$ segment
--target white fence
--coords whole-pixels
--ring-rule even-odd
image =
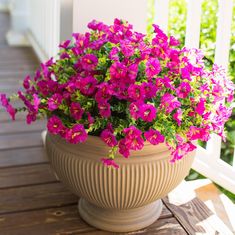
[[[29,0],[29,26],[28,37],[35,50],[41,61],[45,61],[50,57],[56,55],[58,51],[58,47],[59,43],[67,38],[71,37],[72,31],[72,0]]]

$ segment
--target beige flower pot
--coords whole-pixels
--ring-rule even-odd
[[[100,229],[116,232],[125,232],[137,230],[147,226],[153,223],[160,216],[162,208],[161,198],[165,196],[181,182],[188,173],[193,161],[194,152],[173,164],[169,162],[169,158],[170,152],[164,144],[155,146],[146,143],[144,148],[140,151],[133,151],[132,155],[128,160],[119,155],[116,161],[119,165],[119,169],[107,168],[101,163],[100,158],[106,157],[109,149],[98,137],[89,136],[86,143],[74,145],[68,143],[58,136],[47,134],[46,141],[46,148],[52,167],[59,178],[71,191],[80,197],[79,204],[79,211],[82,218],[88,223]]]

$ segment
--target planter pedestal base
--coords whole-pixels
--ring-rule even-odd
[[[98,207],[94,205],[82,198],[81,198],[78,205],[80,216],[89,224],[97,228],[104,230],[115,232],[128,232],[137,230],[148,226],[157,220],[161,214],[162,210],[162,203],[160,199],[152,203],[142,207],[126,210],[119,210],[109,209]]]

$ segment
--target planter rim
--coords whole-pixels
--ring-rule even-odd
[[[106,158],[110,149],[99,137],[89,135],[86,142],[78,144],[73,144],[69,143],[64,139],[57,135],[53,135],[48,132],[46,137],[48,141],[56,147],[64,151],[71,153],[74,157],[87,158],[85,159],[95,160],[100,162],[100,158]],[[152,145],[145,141],[143,150],[132,151],[129,158],[124,157],[118,153],[116,155],[115,160],[118,164],[123,163],[121,164],[126,164],[130,163],[133,164],[141,162],[143,163],[151,161],[166,160],[170,161],[171,157],[171,153],[165,143],[160,144],[156,145]],[[86,153],[82,152],[83,145],[86,149]],[[194,152],[187,154],[189,155],[193,154]],[[177,164],[177,160],[174,164]],[[101,153],[99,154],[96,153]]]

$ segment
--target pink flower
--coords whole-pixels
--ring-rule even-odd
[[[141,116],[140,115],[139,111],[140,107],[143,103],[141,102],[132,102],[129,107],[129,111],[131,116],[133,117],[131,118],[137,119]]]
[[[23,82],[23,86],[26,90],[30,88],[30,76],[26,76]]]
[[[165,138],[158,130],[150,129],[150,130],[145,132],[144,135],[147,141],[151,143],[152,145],[156,145],[160,143],[163,143],[165,139]]]
[[[70,111],[71,115],[75,120],[79,120],[81,119],[84,112],[84,111],[81,107],[79,103],[75,102],[72,102],[70,106]]]
[[[162,96],[161,100],[161,104],[160,107],[165,109],[167,113],[171,113],[174,109],[178,108],[182,105],[181,104],[177,99],[176,97],[168,93],[166,93]]]
[[[35,110],[35,112],[38,112],[38,109],[41,101],[40,100],[40,99],[37,94],[33,94],[33,106]]]
[[[90,76],[83,78],[82,77],[80,81],[79,82],[79,86],[80,90],[83,95],[88,95],[88,96],[92,95],[95,91],[97,83],[97,81],[94,77]]]
[[[59,45],[60,48],[67,49],[69,46],[71,42],[71,40],[67,40],[63,42]]]
[[[189,132],[187,134],[188,139],[192,141],[192,140],[196,140],[198,139],[204,141],[208,141],[210,133],[210,131],[208,127],[201,128],[199,127],[191,126]]]
[[[146,99],[150,99],[156,96],[157,88],[153,83],[149,82],[145,82],[141,84],[144,90],[144,94]]]
[[[32,122],[36,121],[36,114],[31,112],[27,114],[26,118],[26,122],[27,124],[31,124]]]
[[[171,46],[179,46],[180,44],[180,43],[174,36],[170,36],[170,43],[169,41],[170,45]]]
[[[83,125],[81,124],[75,124],[66,134],[66,139],[71,143],[75,144],[85,142],[88,136],[85,130]]]
[[[118,57],[119,49],[117,47],[113,47],[110,52],[109,55],[110,60],[119,61],[119,55]]]
[[[185,82],[182,82],[176,90],[176,95],[177,93],[178,98],[186,98],[190,92],[191,91],[191,87],[189,83]]]
[[[140,118],[144,120],[144,121],[151,122],[156,118],[156,108],[151,104],[144,104],[140,106],[139,111]]]
[[[9,104],[8,100],[5,94],[1,94],[0,99],[1,97],[1,102],[3,107],[7,107]]]
[[[110,117],[111,113],[110,104],[107,102],[101,102],[99,103],[98,104],[99,112],[101,116],[106,118]]]
[[[142,137],[142,132],[134,126],[130,126],[130,127],[124,129],[123,131],[125,135],[125,143],[128,149],[129,148],[131,150],[138,150],[142,149],[144,145],[144,141]]]
[[[112,147],[116,146],[118,142],[117,142],[116,138],[112,132],[108,129],[106,129],[102,131],[100,136],[103,141],[110,147]]]
[[[109,84],[105,82],[102,83],[97,86],[98,89],[95,95],[95,98],[98,103],[103,101],[107,101],[111,96],[110,93],[111,93],[109,89]]]
[[[146,73],[147,77],[151,79],[153,76],[154,78],[154,76],[159,74],[161,70],[161,66],[159,60],[156,58],[151,58],[147,61],[146,66]]]
[[[126,140],[127,139],[121,139],[119,142],[118,147],[119,145],[119,153],[125,157],[126,158],[128,158],[130,155],[130,151],[127,145]]]
[[[5,94],[1,94],[0,99],[3,107],[7,109],[6,110],[9,114],[11,116],[12,120],[15,120],[15,117],[16,111],[13,107],[9,102]]]
[[[173,118],[177,123],[179,127],[181,125],[182,117],[182,113],[183,113],[181,109],[177,109],[173,116]]]
[[[90,125],[94,123],[95,120],[94,119],[89,112],[86,112],[88,120],[88,121]]]
[[[61,120],[61,119],[54,115],[55,116],[53,116],[48,119],[47,126],[48,131],[52,134],[59,134],[63,126],[63,124]]]
[[[91,71],[95,69],[98,63],[98,60],[96,56],[92,54],[88,54],[84,55],[81,59],[81,65],[84,70]]]
[[[205,111],[205,101],[206,103],[205,99],[201,98],[195,109],[195,110],[199,115],[203,115]]]
[[[129,98],[133,100],[139,100],[144,98],[144,90],[142,86],[140,85],[133,84],[129,86],[128,91]]]
[[[48,110],[52,111],[58,109],[59,106],[61,105],[63,97],[59,94],[55,94],[53,95],[48,100]]]
[[[187,67],[181,68],[181,74],[182,78],[186,79],[190,81],[191,81],[191,76],[189,67],[185,66]]]
[[[7,108],[6,106],[6,111],[8,112],[12,119],[13,120],[15,120],[16,109],[15,108],[14,109],[12,105],[8,104]]]
[[[127,69],[125,65],[120,62],[114,62],[110,67],[110,74],[111,78],[117,78],[115,79],[125,78],[125,77],[127,73]]]
[[[134,47],[129,40],[122,40],[120,43],[121,50],[123,54],[125,57],[129,57],[133,56],[134,52],[135,52],[135,48]]]
[[[115,162],[113,159],[106,158],[102,158],[101,160],[104,165],[110,167],[108,166],[113,167],[117,169],[119,168],[119,165],[116,163]]]
[[[131,82],[134,82],[137,76],[138,72],[138,64],[135,63],[135,64],[130,65],[128,68],[127,75]]]

